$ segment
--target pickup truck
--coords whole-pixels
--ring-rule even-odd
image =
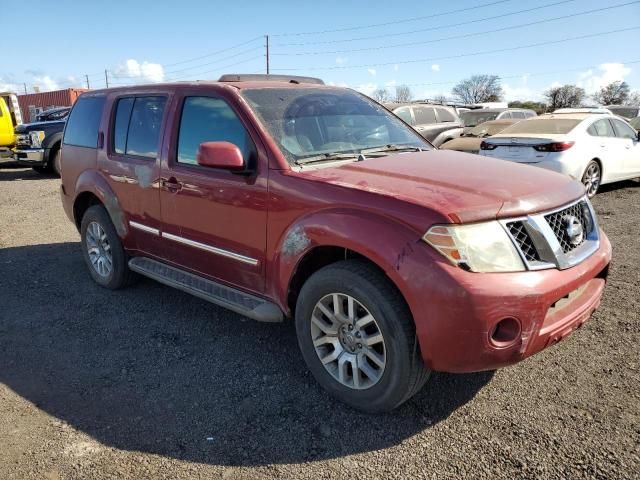
[[[82,254],[92,279],[103,288],[119,289],[141,274],[261,322],[293,321],[302,357],[291,354],[292,363],[301,357],[326,392],[355,408],[370,412],[389,411],[407,400],[423,386],[432,371],[471,372],[509,366],[553,345],[582,325],[601,302],[612,251],[581,183],[554,172],[454,151],[439,151],[384,107],[354,90],[329,86],[314,78],[234,74],[212,81],[141,85],[87,92],[80,96],[69,115],[62,144],[61,197],[65,212],[80,234]],[[280,348],[294,347],[284,340]]]
[[[41,173],[52,172],[60,176],[60,149],[63,131],[66,122],[66,118],[58,120],[37,122],[19,125],[15,129],[15,147],[13,150],[14,160],[21,165],[28,166]]]

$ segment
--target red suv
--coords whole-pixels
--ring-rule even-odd
[[[431,371],[466,372],[493,369],[513,364],[557,342],[584,323],[600,303],[612,250],[581,184],[559,174],[532,167],[451,151],[438,151],[387,109],[353,90],[326,86],[318,79],[298,77],[225,75],[217,82],[162,84],[93,91],[79,97],[65,127],[62,151],[62,200],[67,214],[81,233],[82,251],[92,277],[99,285],[116,290],[139,273],[259,321],[278,322],[293,317],[303,358],[319,383],[335,397],[366,412],[393,409],[421,389]]]

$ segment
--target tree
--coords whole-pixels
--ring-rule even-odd
[[[584,89],[573,85],[569,84],[552,88],[543,93],[548,102],[549,111],[553,111],[559,108],[578,107],[581,105],[586,95]]]
[[[602,105],[623,105],[628,100],[630,93],[629,85],[623,81],[615,81],[603,87],[596,93],[592,97],[594,101]]]
[[[458,83],[452,90],[452,94],[462,102],[469,104],[500,101],[503,96],[503,90],[501,86],[501,81],[499,77],[495,75],[489,75],[483,74],[481,75],[475,75]]]
[[[545,103],[532,101],[515,101],[508,103],[508,108],[520,108],[533,110],[539,115],[547,111],[547,106]]]
[[[412,100],[413,96],[411,91],[409,87],[405,85],[398,85],[400,86],[396,86],[396,90],[395,101],[398,102],[409,102]]]
[[[380,88],[375,90],[372,94],[372,98],[377,101],[381,103],[388,102],[391,100],[391,95],[389,91],[385,88]]]
[[[433,101],[437,103],[446,104],[449,102],[446,96],[442,94],[438,94],[440,95],[436,95],[433,99]]]
[[[636,91],[632,92],[624,103],[624,105],[629,106],[631,106],[640,107],[640,91]]]

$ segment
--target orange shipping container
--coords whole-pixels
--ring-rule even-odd
[[[18,95],[18,101],[23,118],[23,122],[28,123],[36,120],[31,117],[31,112],[38,108],[42,110],[46,110],[53,107],[70,106],[75,102],[79,95],[88,89],[84,89],[72,88],[68,89],[30,94]]]

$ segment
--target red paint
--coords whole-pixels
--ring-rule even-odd
[[[490,369],[514,363],[559,340],[583,323],[599,304],[612,248],[603,232],[599,251],[571,269],[485,274],[471,273],[453,266],[420,239],[430,226],[439,223],[463,223],[516,216],[560,207],[584,195],[583,186],[569,178],[541,169],[450,151],[397,154],[331,168],[301,171],[292,168],[238,92],[243,88],[291,87],[287,82],[241,82],[143,86],[92,92],[107,95],[100,131],[106,140],[97,153],[91,149],[63,146],[63,200],[68,215],[74,219],[74,201],[90,192],[106,205],[115,223],[122,221],[124,247],[133,255],[146,254],[269,299],[289,314],[290,282],[301,260],[316,247],[329,246],[345,248],[362,255],[380,267],[401,292],[413,315],[423,358],[428,367],[441,371],[461,372]],[[238,174],[229,170],[179,165],[175,160],[182,99],[194,95],[213,95],[226,99],[246,128],[257,150],[254,173]],[[112,154],[112,108],[117,97],[141,93],[167,96],[161,148],[157,162]],[[257,261],[252,265],[198,250],[128,227],[130,221],[232,252]],[[497,321],[513,317],[522,331],[516,342],[491,342]],[[553,314],[548,314],[551,304],[586,283],[582,293]],[[231,164],[237,162],[236,154],[229,150]]]
[[[202,166],[208,167],[221,168],[232,170],[244,170],[245,164],[240,148],[233,144],[228,142],[206,142],[201,145],[197,155],[197,163]]]

